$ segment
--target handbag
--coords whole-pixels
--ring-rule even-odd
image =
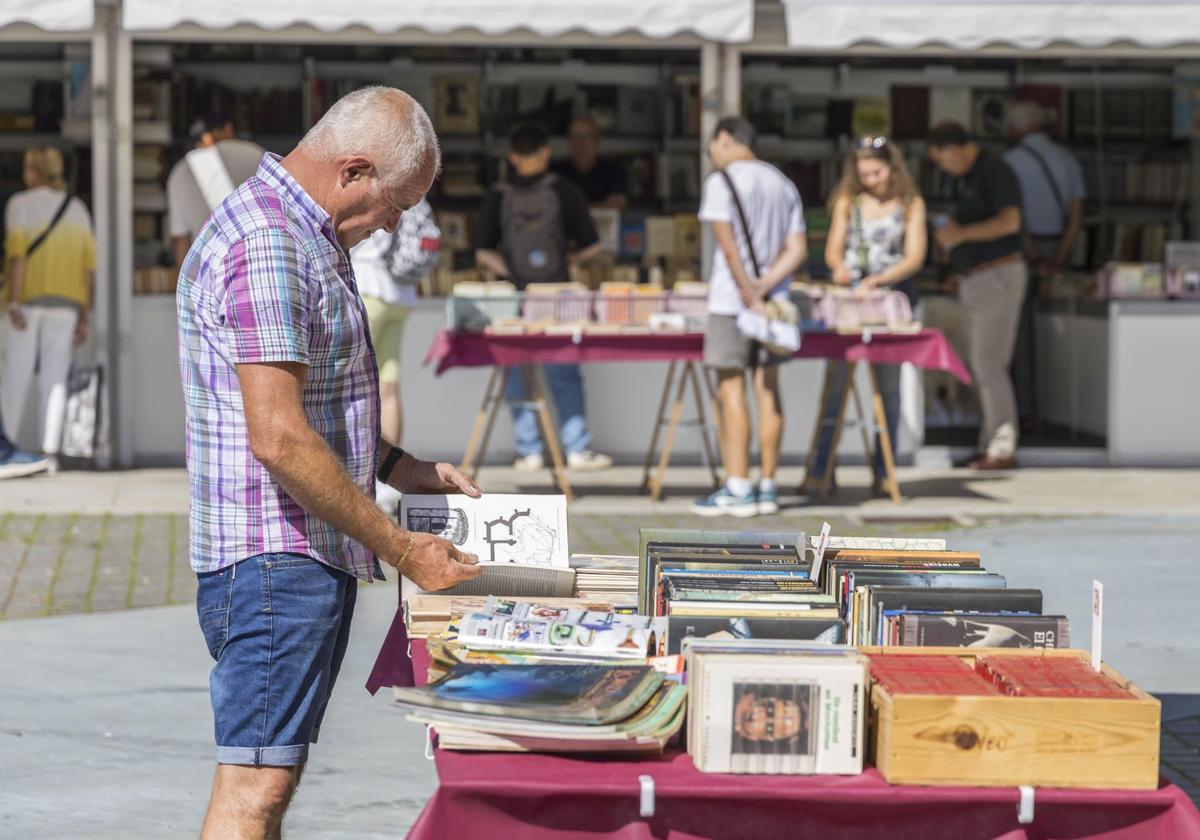
[[[61,452],[64,456],[85,459],[95,459],[99,466],[105,466],[109,456],[108,446],[107,419],[104,411],[105,385],[102,366],[98,364],[74,365],[69,376]]]
[[[772,354],[789,357],[799,349],[801,341],[799,322],[799,310],[790,299],[770,299],[765,304],[766,315],[744,309],[738,316],[737,325],[740,332],[765,348]],[[756,278],[761,275],[761,269],[754,248],[745,212],[739,195],[729,174],[724,169],[718,170],[724,179],[732,197],[745,237],[749,256]],[[752,361],[757,361],[757,353],[752,353]]]

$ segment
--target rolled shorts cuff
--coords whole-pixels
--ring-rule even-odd
[[[218,764],[249,766],[270,766],[287,767],[303,765],[307,762],[309,751],[309,744],[300,745],[272,746],[263,748],[216,746],[216,759]]]

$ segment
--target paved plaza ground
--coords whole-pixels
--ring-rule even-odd
[[[5,664],[0,703],[0,751],[5,757],[0,797],[0,837],[158,838],[196,834],[212,772],[211,718],[207,693],[208,659],[191,604],[196,584],[187,564],[186,482],[178,469],[118,473],[75,473],[0,484],[0,658]],[[904,469],[906,502],[865,501],[865,470],[842,470],[844,490],[829,506],[793,506],[755,526],[815,530],[824,518],[840,533],[941,534],[956,548],[980,550],[988,568],[1006,574],[1013,585],[1042,587],[1046,610],[1070,616],[1075,646],[1088,646],[1090,581],[1095,576],[1106,583],[1105,659],[1164,700],[1163,770],[1195,792],[1200,772],[1200,645],[1193,619],[1200,583],[1193,569],[1200,550],[1200,471],[1029,470],[983,478],[959,471]],[[372,699],[362,687],[397,601],[394,583],[363,587],[349,654],[330,713],[293,808],[289,838],[378,838],[402,836],[437,783],[432,764],[423,758],[424,735],[381,695]],[[583,497],[571,507],[571,549],[635,553],[638,526],[698,526],[686,503],[705,486],[701,469],[672,471],[673,494],[658,505],[632,493],[638,474],[629,468],[579,481]],[[492,468],[479,477],[488,490],[549,489],[545,479]],[[705,520],[718,528],[742,523]]]

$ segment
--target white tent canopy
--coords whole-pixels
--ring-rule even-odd
[[[817,51],[868,45],[899,49],[939,46],[962,50],[999,46],[1031,51],[1059,45],[1083,48],[1101,48],[1124,45],[1146,48],[1162,48],[1200,43],[1200,4],[1192,0],[992,0],[965,2],[961,0],[837,0],[784,0],[789,48]]]
[[[124,27],[131,31],[166,31],[183,24],[196,24],[217,32],[242,23],[270,30],[305,24],[330,33],[354,26],[363,26],[382,34],[412,28],[439,35],[462,30],[474,30],[487,35],[499,35],[518,30],[549,38],[578,31],[599,37],[631,32],[657,40],[687,33],[708,40],[735,43],[749,41],[753,31],[753,0],[361,0],[349,6],[320,0],[208,0],[124,0]]]
[[[0,0],[0,27],[23,23],[32,25],[46,31],[55,32],[77,32],[91,29],[94,21],[94,10],[92,0]]]

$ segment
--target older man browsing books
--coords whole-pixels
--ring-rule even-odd
[[[192,565],[199,577],[197,607],[202,631],[216,663],[210,676],[218,765],[203,837],[279,838],[282,819],[318,731],[346,648],[359,580],[382,579],[381,559],[426,589],[443,589],[479,574],[474,559],[440,538],[401,529],[372,503],[376,477],[402,491],[455,491],[477,496],[480,489],[450,465],[423,462],[380,440],[378,370],[347,251],[377,229],[395,230],[401,214],[421,200],[439,167],[439,148],[428,116],[411,97],[395,89],[367,88],[339,100],[285,158],[265,155],[256,174],[220,204],[186,255],[178,285],[179,352],[186,407]]]

